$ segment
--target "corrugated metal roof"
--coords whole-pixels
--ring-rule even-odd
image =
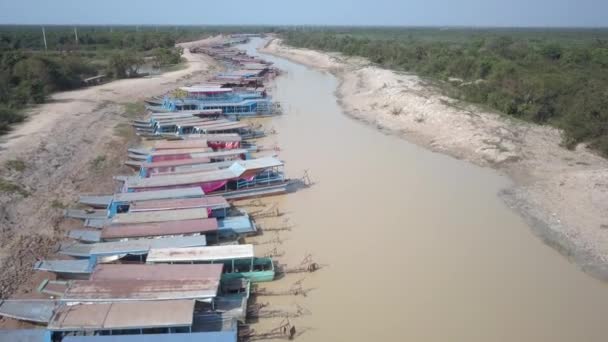
[[[183,280],[204,280],[206,279],[219,281],[222,273],[223,264],[176,264],[172,265],[166,264],[100,264],[95,267],[94,272],[90,275],[90,280],[172,280],[176,279]]]
[[[232,123],[223,125],[194,125],[191,127],[195,127],[200,130],[206,132],[222,131],[227,130],[245,128],[250,127],[250,125],[246,123],[242,122],[236,122]]]
[[[207,147],[208,148],[200,148],[178,149],[168,149],[156,151],[153,151],[149,154],[152,156],[157,156],[178,155],[185,154],[198,153],[202,153],[212,151],[211,149]]]
[[[146,342],[237,342],[237,333],[236,329],[231,331],[183,333],[161,334],[133,335],[94,336],[69,336],[64,338],[62,342]]]
[[[51,332],[44,329],[9,329],[11,330],[0,329],[0,341],[9,342],[51,342]]]
[[[182,166],[175,166],[175,171],[168,171],[153,173],[150,174],[150,177],[154,177],[174,175],[195,173],[202,172],[206,172],[211,171],[218,170],[230,167],[234,162],[234,160],[227,160],[229,161],[213,162],[215,163],[198,164]]]
[[[214,217],[207,219],[203,219],[176,221],[153,223],[115,226],[105,227],[100,234],[103,239],[116,239],[127,238],[150,237],[160,236],[183,235],[201,233],[201,234],[216,231],[219,225]]]
[[[46,323],[50,320],[53,314],[53,311],[57,305],[57,301],[53,300],[2,300],[0,303],[0,316],[8,317],[21,320],[33,322]]]
[[[101,232],[98,230],[76,229],[68,231],[68,237],[77,240],[87,242],[99,242],[101,239]]]
[[[94,244],[87,244],[72,242],[62,243],[59,252],[61,254],[67,255],[75,257],[89,257],[91,254],[91,250]]]
[[[164,128],[173,126],[180,127],[195,127],[193,126],[204,124],[209,122],[210,120],[209,119],[193,118],[194,119],[184,120],[180,120],[162,121],[158,122],[157,126],[160,128]],[[159,151],[163,151],[165,150],[161,150]]]
[[[178,221],[196,219],[203,219],[208,218],[208,211],[204,208],[192,208],[190,209],[168,210],[163,210],[139,212],[130,212],[122,214],[118,214],[112,218],[111,223],[113,225],[129,224],[150,223],[157,222]]]
[[[52,272],[57,273],[61,273],[84,274],[91,273],[92,266],[87,258],[80,260],[47,260],[39,261],[34,264],[34,268],[35,270]]]
[[[96,281],[80,280],[70,281],[69,286],[61,300],[65,302],[106,302],[154,300],[204,299],[212,298],[216,296],[219,284],[219,279],[198,279],[192,280],[181,279],[177,280],[100,280]]]
[[[177,248],[197,246],[206,246],[206,239],[204,235],[198,236],[170,237],[151,239],[134,239],[123,241],[104,242],[91,244],[83,244],[77,243],[63,244],[59,252],[62,254],[78,257],[82,257],[89,258],[91,255],[104,256],[130,254],[145,254],[152,248]]]
[[[264,158],[235,161],[231,167],[227,169],[181,175],[161,176],[146,178],[129,178],[127,181],[128,188],[140,188],[174,186],[205,183],[208,182],[233,179],[237,178],[247,171],[260,170],[284,165],[281,161],[275,158],[269,157]]]
[[[208,147],[206,140],[202,139],[200,140],[188,140],[166,141],[159,141],[155,143],[154,147],[156,150],[175,149],[184,149],[199,148],[203,148]]]
[[[118,193],[114,195],[114,201],[119,202],[127,202],[138,201],[155,200],[177,198],[202,197],[204,196],[203,190],[199,187],[191,187],[189,188],[173,189],[128,193]]]
[[[141,167],[147,168],[166,167],[186,165],[204,163],[209,163],[209,158],[216,158],[234,156],[245,154],[248,152],[246,149],[230,149],[232,150],[214,151],[199,153],[191,153],[193,159],[169,160],[153,162],[144,162]]]
[[[156,301],[121,303],[88,304],[64,305],[56,312],[48,326],[48,330],[57,331],[107,330],[114,329],[164,328],[169,327],[187,327],[192,325],[195,301],[191,300],[173,300],[169,301]]]
[[[144,254],[153,248],[178,248],[201,246],[206,246],[206,239],[205,235],[198,235],[196,236],[170,237],[146,239],[133,239],[125,241],[106,242],[93,244],[90,254],[99,256],[110,255],[133,254]]]
[[[220,209],[229,208],[230,204],[223,197],[217,196],[211,196],[209,197],[181,199],[172,199],[135,202],[131,203],[129,210],[131,212],[152,211],[159,210],[172,210],[176,209],[199,208]]]
[[[194,92],[195,93],[201,92],[218,93],[226,93],[234,91],[230,88],[213,87],[207,86],[192,86],[190,87],[180,87],[179,89],[190,93]]]
[[[230,245],[220,246],[198,247],[177,249],[173,248],[153,249],[150,250],[147,257],[147,263],[187,262],[196,261],[200,262],[205,261],[241,259],[252,258],[254,257],[254,250],[253,245],[247,244],[242,245]]]

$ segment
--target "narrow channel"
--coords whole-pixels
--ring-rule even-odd
[[[306,331],[298,341],[604,341],[608,335],[608,287],[587,275],[532,234],[528,226],[497,197],[497,191],[509,186],[509,180],[492,171],[428,151],[343,115],[334,95],[338,81],[332,76],[280,58],[262,55],[286,72],[275,81],[274,98],[282,103],[285,114],[265,122],[279,133],[272,138],[281,148],[280,158],[286,161],[288,175],[298,178],[307,169],[316,185],[276,200],[294,228],[280,235],[285,240],[278,248],[286,252],[280,261],[295,265],[308,253],[328,267],[316,273],[288,276],[267,286],[282,290],[301,279],[305,288],[315,288],[305,297],[265,297],[272,307],[294,307],[297,303],[312,313],[291,320],[298,328]],[[277,321],[262,320],[253,327],[260,331],[275,328]],[[261,40],[255,39],[243,47],[254,55]]]

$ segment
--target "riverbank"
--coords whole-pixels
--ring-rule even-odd
[[[99,86],[74,91],[55,93],[49,102],[31,109],[25,123],[16,126],[10,134],[3,136],[0,144],[0,294],[3,298],[21,291],[27,291],[36,286],[21,286],[32,280],[31,266],[35,260],[41,259],[56,252],[58,242],[64,238],[69,223],[62,219],[64,208],[74,204],[81,193],[100,193],[113,192],[115,185],[112,176],[128,170],[123,164],[127,145],[136,139],[129,124],[132,119],[141,114],[143,107],[137,104],[147,97],[162,94],[183,84],[202,80],[219,69],[219,65],[210,57],[193,54],[186,49],[183,56],[188,63],[186,68],[152,77],[119,80]]]
[[[585,271],[604,280],[608,279],[608,211],[605,207],[608,202],[608,161],[580,146],[574,152],[560,147],[561,136],[559,130],[522,122],[467,104],[443,96],[440,90],[418,77],[376,67],[364,59],[293,48],[282,45],[279,40],[273,40],[261,51],[333,73],[341,81],[336,94],[341,105],[350,116],[437,152],[444,153],[486,167],[490,167],[506,174],[514,180],[514,186],[501,192],[501,196],[507,204],[521,214],[539,237],[578,264]]]

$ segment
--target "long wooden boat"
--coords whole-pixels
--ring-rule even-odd
[[[228,245],[224,246],[213,246],[201,248],[200,247],[175,249],[171,248],[150,249],[146,263],[156,264],[160,263],[179,264],[214,263],[220,263],[224,264],[222,280],[230,280],[244,278],[249,280],[253,283],[260,282],[265,282],[274,280],[275,274],[275,268],[272,259],[267,257],[255,257],[253,251],[253,245]]]

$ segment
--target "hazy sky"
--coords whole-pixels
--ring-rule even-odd
[[[223,24],[321,24],[344,25],[389,25],[422,26],[428,25],[499,26],[608,26],[608,0],[298,0],[97,0],[0,0],[0,23],[39,24],[182,24],[186,25]]]

